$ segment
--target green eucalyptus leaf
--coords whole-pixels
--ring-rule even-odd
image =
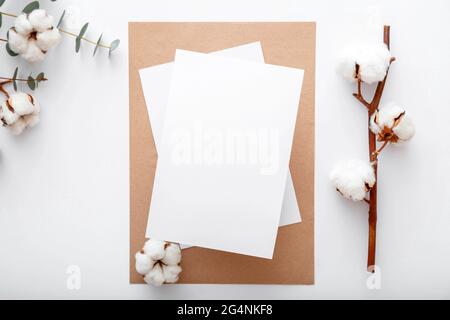
[[[57,27],[58,28],[60,27],[62,23],[66,13],[66,11],[64,10],[58,22]]]
[[[6,0],[0,0],[0,7],[4,4]]]
[[[104,34],[101,34],[96,44],[93,54],[93,56],[95,56],[100,46],[103,35]]]
[[[39,1],[34,1],[30,3],[21,11],[24,13],[29,14],[33,11],[39,9],[40,6]]]
[[[79,36],[78,34],[78,38],[82,38],[85,34],[88,28],[89,24],[90,23],[86,23],[82,28],[80,31]]]
[[[77,36],[76,41],[76,46],[75,50],[76,48],[76,53],[78,53],[80,49],[81,45],[81,38],[78,38]]]
[[[82,28],[80,31],[80,32],[76,39],[76,52],[78,53],[80,49],[81,45],[81,41],[87,30],[89,25],[89,23],[86,23]]]
[[[120,40],[118,39],[117,39],[113,41],[110,45],[109,55],[111,55],[112,52],[118,48],[120,44]]]
[[[19,70],[17,66],[14,72],[13,77],[14,78],[12,78],[14,90],[17,91],[17,85],[16,78],[17,80],[18,70]]]
[[[13,57],[18,56],[18,54],[11,50],[10,45],[9,47],[9,43],[7,43],[5,47],[8,54]]]
[[[27,80],[27,84],[29,88],[33,91],[36,89],[36,83],[32,76],[30,75]]]
[[[36,78],[36,80],[38,83],[42,81],[44,81],[42,80],[46,77],[45,76],[44,72],[42,72],[38,74]]]

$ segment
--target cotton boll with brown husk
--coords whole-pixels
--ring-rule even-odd
[[[393,58],[389,50],[385,44],[362,44],[358,45],[352,45],[345,48],[338,54],[337,68],[337,72],[346,79],[352,82],[357,81],[358,79],[365,83],[369,84],[382,81],[386,76],[388,70]]]
[[[16,135],[20,135],[25,129],[33,127],[39,123],[40,107],[35,98],[31,95],[21,92],[16,92],[18,93],[11,94],[7,100],[3,102],[0,108],[0,120],[3,126],[9,129],[12,134]]]
[[[181,260],[181,249],[179,245],[172,243],[150,239],[145,244],[143,249],[135,255],[136,265],[135,264],[136,271],[144,277],[144,281],[149,285],[160,286],[164,284],[170,284],[178,282],[180,273],[183,271],[180,266]]]
[[[411,140],[415,134],[415,127],[411,119],[403,108],[393,103],[388,103],[377,110],[371,117],[370,128],[373,133],[377,135],[378,142],[387,142],[395,144],[405,142]]]
[[[375,173],[373,167],[370,163],[355,159],[340,164],[335,167],[330,176],[330,180],[339,193],[348,199],[355,201],[360,201],[364,200],[367,194],[376,183]]]
[[[54,21],[52,17],[47,14],[45,10],[41,9],[37,9],[28,14],[24,13],[18,16],[15,21],[14,26],[8,32],[8,43],[11,50],[16,53],[29,62],[33,63],[44,60],[46,54],[50,49],[58,44],[61,38],[59,30],[53,24]]]

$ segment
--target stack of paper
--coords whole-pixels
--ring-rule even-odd
[[[301,218],[289,169],[289,163],[303,79],[303,70],[265,64],[260,43],[254,43],[207,55],[177,49],[175,62],[141,70],[141,79],[156,145],[159,155],[146,237],[269,259],[273,256],[278,227],[301,222]]]

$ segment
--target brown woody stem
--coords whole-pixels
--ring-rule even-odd
[[[9,93],[5,90],[3,86],[12,82],[12,81],[9,80],[7,81],[0,82],[0,92],[2,93],[8,98],[10,97]]]
[[[368,257],[367,268],[369,272],[374,272],[375,268],[374,267],[376,263],[376,245],[377,223],[377,198],[378,176],[378,155],[389,143],[385,143],[380,149],[377,149],[377,139],[375,134],[370,129],[370,120],[372,116],[376,111],[380,104],[388,76],[389,72],[389,67],[386,74],[386,76],[383,81],[379,82],[374,95],[373,99],[370,103],[365,100],[361,93],[361,84],[358,80],[358,93],[354,94],[355,98],[368,109],[369,143],[369,152],[370,158],[375,174],[376,182],[370,192],[370,199],[368,200],[369,206],[369,230]],[[384,42],[390,50],[390,26],[384,26]],[[395,58],[392,58],[391,63],[395,62]]]
[[[357,84],[358,88],[358,93],[355,93],[354,96],[357,100],[361,102],[367,109],[368,107],[369,109],[370,105],[364,98],[362,94],[362,80],[358,78]]]
[[[378,157],[385,148],[389,145],[390,141],[385,141],[381,147],[376,151],[375,151],[374,155],[377,159]]]

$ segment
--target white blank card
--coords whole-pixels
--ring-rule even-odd
[[[177,50],[162,140],[158,150],[159,155],[151,206],[147,236],[152,238],[270,259],[272,259],[288,174],[291,151],[303,78],[302,70],[226,58],[216,56]]]
[[[168,98],[170,90],[170,85],[172,77],[173,63],[167,63],[139,70],[141,81],[152,130],[157,150],[162,139],[161,137],[163,129]],[[284,198],[280,221],[280,226],[285,226],[301,222],[301,216],[293,182],[291,175],[289,174]],[[260,41],[223,50],[211,53],[211,54],[219,56],[264,63],[264,57]],[[183,250],[191,246],[182,245]]]

